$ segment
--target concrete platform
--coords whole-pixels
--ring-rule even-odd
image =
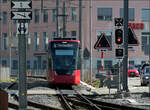
[[[27,93],[29,95],[38,94],[36,95],[41,95],[45,94],[46,95],[47,94],[52,95],[56,95],[61,93],[57,90],[28,90]],[[63,94],[69,94],[67,95],[75,94],[77,93],[73,90],[61,90]],[[92,95],[92,93],[85,90],[81,90],[80,93],[84,95]]]
[[[132,77],[134,78],[130,77],[132,78],[128,78],[128,86],[130,93],[141,93],[145,92],[148,93],[149,91],[149,86],[141,86],[140,83],[140,78],[138,77]],[[117,88],[112,88],[110,89],[106,87],[96,88],[90,85],[86,84],[86,83],[81,81],[81,84],[86,86],[86,87],[90,88],[92,93],[95,93],[100,95],[107,94],[115,94],[117,92]]]

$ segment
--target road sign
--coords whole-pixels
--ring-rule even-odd
[[[32,18],[32,12],[30,11],[11,11],[11,19],[14,20],[31,20]]]
[[[17,23],[17,34],[28,34],[28,23]]]
[[[139,42],[132,28],[130,27],[128,27],[128,45],[131,46],[138,46],[139,44]]]
[[[110,49],[111,48],[110,43],[107,36],[103,33],[102,33],[98,39],[94,46],[95,49]]]
[[[32,7],[32,1],[11,1],[11,8],[14,9],[31,9]]]

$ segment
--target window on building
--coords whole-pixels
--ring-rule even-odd
[[[2,22],[3,24],[7,24],[7,12],[2,12]]]
[[[62,14],[64,14],[62,17],[62,22],[64,18],[66,22],[67,18],[67,8],[62,8]]]
[[[129,20],[130,21],[134,21],[135,17],[135,9],[133,8],[129,8],[129,14],[128,12]],[[120,18],[124,18],[124,12],[123,8],[120,8]]]
[[[55,22],[56,20],[56,9],[52,9],[52,22]]]
[[[27,69],[31,69],[31,64],[30,60],[27,60]]]
[[[33,69],[37,69],[37,60],[34,60],[33,65]]]
[[[39,36],[37,32],[34,32],[34,45],[33,43],[34,47],[34,51],[38,51],[39,45]]]
[[[26,40],[26,44],[27,50],[30,50],[31,41],[30,32],[27,34]]]
[[[4,52],[7,48],[6,45],[7,33],[2,33],[2,49]]]
[[[12,63],[12,69],[18,69],[18,61],[17,60],[13,60]]]
[[[101,60],[97,60],[97,68],[98,72],[101,71]]]
[[[45,61],[47,60],[43,60],[42,64],[42,68],[43,70],[46,69],[47,62]]]
[[[71,18],[72,19],[70,20],[75,22],[76,20],[76,16],[77,16],[76,12],[76,8],[74,7],[72,7],[71,10],[71,15],[70,13]]]
[[[142,11],[142,21],[150,22],[150,8],[145,9],[147,8],[143,8]]]
[[[35,23],[39,23],[40,11],[39,9],[35,9],[34,12],[34,21]]]
[[[52,41],[55,37],[56,39],[56,32],[52,32]]]
[[[112,8],[97,8],[97,20],[112,20]]]
[[[112,66],[112,61],[110,60],[105,60],[104,63],[105,70],[110,70],[110,69]]]
[[[2,0],[2,3],[7,3],[7,0]]]
[[[134,65],[134,61],[132,60],[130,60],[129,63],[129,65]]]
[[[71,31],[71,38],[76,38],[76,31]]]
[[[12,20],[13,24],[16,24],[18,22],[16,20]]]
[[[2,66],[6,67],[7,65],[7,60],[2,60]]]
[[[142,32],[142,46],[141,44],[142,48],[142,51],[144,51],[145,55],[149,55],[150,53],[150,32]],[[149,48],[148,49],[148,47],[149,47]]]
[[[49,10],[45,9],[43,11],[43,22],[46,23],[48,22],[48,11]]]
[[[43,32],[43,41],[42,45],[43,43],[42,47],[44,51],[46,51],[48,42],[48,32]]]
[[[13,32],[13,37],[16,37],[16,32]]]

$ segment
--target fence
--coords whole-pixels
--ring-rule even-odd
[[[9,81],[10,79],[10,68],[8,67],[0,67],[0,81]]]

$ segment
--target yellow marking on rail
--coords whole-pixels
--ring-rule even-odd
[[[11,79],[4,80],[0,80],[0,82],[15,82],[17,80],[13,79],[9,78]]]

